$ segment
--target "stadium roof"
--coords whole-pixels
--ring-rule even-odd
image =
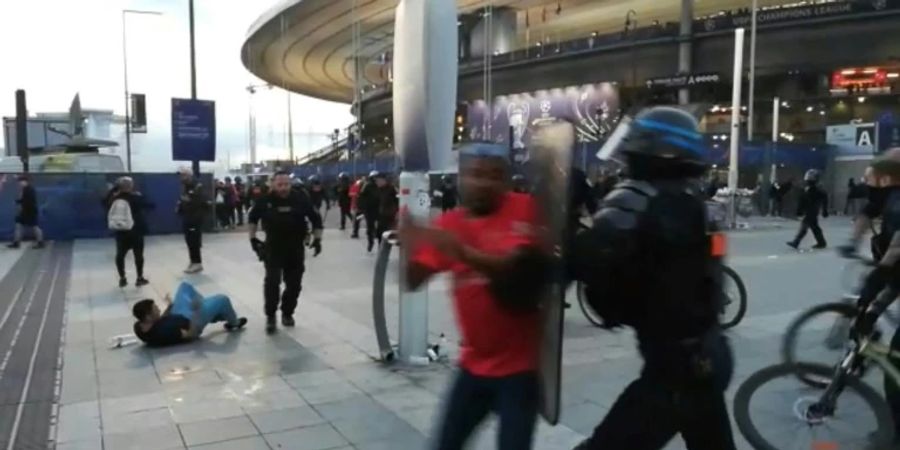
[[[329,100],[351,102],[353,98],[354,46],[353,25],[357,20],[360,24],[359,54],[364,78],[361,85],[376,85],[386,83],[388,75],[383,55],[392,51],[394,13],[398,0],[284,0],[265,13],[251,26],[241,51],[243,64],[255,75],[270,83],[298,93]],[[593,31],[602,34],[623,31],[627,11],[636,10],[639,27],[655,22],[678,22],[682,0],[492,0],[494,8],[508,7],[517,11],[518,32],[520,44],[548,39],[553,42],[589,36]],[[749,7],[749,0],[695,0],[695,17],[713,14],[720,11]],[[457,0],[460,15],[475,12],[485,7],[489,2],[484,0]],[[784,4],[786,0],[760,0],[760,6]]]

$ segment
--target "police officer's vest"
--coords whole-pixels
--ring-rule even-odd
[[[622,324],[633,326],[641,337],[652,339],[695,336],[714,326],[717,320],[720,297],[721,266],[718,257],[714,256],[708,229],[706,208],[702,196],[686,182],[652,183],[629,180],[618,185],[604,200],[603,206],[596,216],[594,224],[615,234],[613,245],[627,246],[628,259],[600,272],[608,279],[591,282],[591,297],[596,299],[597,312],[611,325]]]
[[[298,193],[291,192],[285,200],[277,199],[272,195],[265,196],[261,201],[266,203],[262,220],[268,243],[276,242],[293,243],[303,240],[307,233],[306,217],[302,208],[303,200]]]

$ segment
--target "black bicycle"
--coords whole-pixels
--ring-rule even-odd
[[[857,313],[856,303],[859,297],[858,293],[866,276],[874,265],[874,261],[855,258],[845,266],[842,284],[846,291],[838,302],[828,303],[815,306],[803,312],[790,323],[782,340],[781,353],[783,363],[795,365],[799,362],[829,366],[841,357],[845,351],[852,323]],[[802,366],[797,366],[796,374],[799,380],[811,387],[824,388],[830,381],[830,376],[823,377],[815,373],[807,373],[802,370]],[[895,309],[889,308],[882,315],[890,324],[897,325],[900,320]],[[852,274],[856,281],[852,283],[848,274]]]
[[[747,307],[747,293],[745,285],[742,279],[732,268],[723,265],[722,270],[723,295],[720,313],[720,325],[724,330],[736,326],[742,319],[746,313]],[[589,304],[583,283],[577,282],[576,290],[579,307],[589,322],[598,327],[602,325],[602,320]]]

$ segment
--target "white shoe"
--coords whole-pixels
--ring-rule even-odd
[[[200,264],[190,264],[184,271],[184,273],[191,274],[197,273],[202,271],[204,267]]]

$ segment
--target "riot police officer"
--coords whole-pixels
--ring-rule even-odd
[[[441,178],[441,185],[440,189],[441,197],[441,204],[442,212],[446,212],[455,208],[458,203],[458,195],[456,186],[453,182],[452,178],[448,175],[443,175]]]
[[[516,174],[512,176],[512,188],[513,192],[518,193],[529,193],[528,187],[524,176],[520,174]]]
[[[828,203],[827,194],[818,186],[820,175],[818,170],[810,169],[804,174],[804,181],[806,185],[798,203],[798,214],[801,218],[800,228],[794,240],[788,242],[787,245],[797,250],[800,243],[806,235],[808,230],[812,230],[816,243],[813,247],[815,249],[824,249],[827,244],[818,220],[820,214],[827,219],[828,215]]]
[[[577,449],[630,450],[655,450],[663,448],[675,434],[682,434],[688,449],[730,450],[735,448],[724,396],[733,368],[729,345],[718,329],[717,316],[720,299],[721,261],[713,254],[703,195],[691,181],[706,171],[705,149],[696,118],[681,110],[668,107],[655,107],[641,112],[628,126],[624,141],[609,143],[613,152],[624,153],[631,179],[619,184],[606,198],[589,231],[578,234],[572,255],[575,278],[585,283],[588,300],[608,328],[627,326],[634,328],[645,364],[639,378],[628,386],[590,437]]]
[[[265,265],[266,273],[264,283],[265,311],[267,318],[266,330],[270,333],[275,331],[276,325],[275,315],[279,305],[280,283],[284,280],[285,288],[280,297],[282,325],[290,327],[295,325],[293,315],[301,289],[301,283],[304,270],[304,240],[310,231],[307,227],[307,221],[311,222],[313,239],[310,247],[314,249],[314,257],[322,251],[321,241],[322,223],[321,217],[317,214],[306,196],[291,190],[291,178],[287,172],[279,172],[274,175],[271,185],[271,191],[256,203],[249,216],[251,245],[255,252],[262,255]],[[265,244],[257,238],[257,227],[262,222],[266,235]]]
[[[325,213],[329,210],[331,206],[322,183],[318,175],[311,175],[308,179],[308,194],[313,207],[321,217],[325,218]],[[323,211],[323,206],[325,207],[325,211]]]

